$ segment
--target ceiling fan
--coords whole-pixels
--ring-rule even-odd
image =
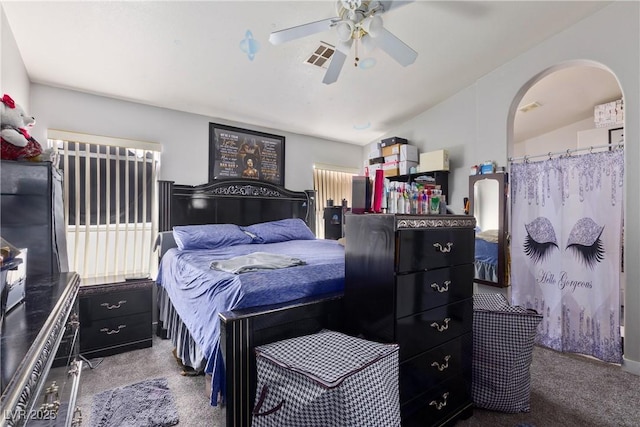
[[[357,45],[359,42],[366,51],[378,47],[403,66],[407,66],[415,62],[418,54],[411,48],[390,32],[383,27],[382,14],[414,1],[399,1],[389,0],[385,1],[369,0],[338,0],[336,6],[338,16],[277,31],[271,33],[269,39],[272,44],[276,45],[325,31],[331,28],[335,28],[338,39],[335,52],[322,82],[328,85],[336,82],[345,61],[353,44],[356,43],[356,52],[355,65],[358,65]]]

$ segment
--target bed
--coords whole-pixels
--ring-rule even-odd
[[[313,236],[315,199],[312,191],[294,192],[262,181],[235,179],[214,182],[197,186],[184,186],[165,181],[160,182],[160,248],[161,258],[158,276],[158,335],[171,339],[176,348],[176,357],[185,365],[195,371],[204,370],[212,404],[224,403],[227,426],[250,424],[256,385],[254,347],[276,341],[316,332],[324,328],[340,330],[343,324],[341,304],[344,281],[344,249],[337,241],[318,239]],[[259,256],[262,266],[264,254],[272,258],[301,261],[304,265],[286,264],[281,268],[255,269],[250,265],[247,272],[234,274],[238,260]]]

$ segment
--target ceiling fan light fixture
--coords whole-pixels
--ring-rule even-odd
[[[354,29],[354,25],[352,21],[346,20],[342,20],[336,24],[336,30],[338,37],[339,41],[346,42],[352,38],[353,33]]]
[[[373,15],[364,19],[361,24],[361,28],[368,34],[372,37],[376,37],[380,35],[383,29],[383,23],[382,18],[378,15]]]
[[[370,53],[376,48],[375,43],[370,34],[365,33],[361,38],[361,45],[363,49],[364,53]]]

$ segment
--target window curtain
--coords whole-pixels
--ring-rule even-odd
[[[581,155],[570,155],[539,162],[511,164],[512,247],[512,298],[514,304],[534,309],[544,316],[538,331],[536,343],[559,351],[586,354],[608,362],[621,363],[622,353],[620,330],[620,285],[622,249],[624,158],[622,149]]]
[[[314,189],[316,193],[316,236],[320,237],[324,237],[325,232],[324,227],[324,218],[323,213],[328,199],[333,200],[335,206],[340,206],[343,199],[347,200],[348,207],[350,206],[352,187],[352,178],[355,173],[329,169],[331,167],[315,167],[313,172],[314,176]]]

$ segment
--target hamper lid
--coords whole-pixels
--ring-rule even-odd
[[[398,344],[382,344],[346,335],[335,331],[323,330],[318,333],[284,340],[257,347],[255,349],[257,357],[266,359],[282,367],[302,374],[315,381],[325,387],[330,388],[338,386],[348,377],[365,369],[379,360],[394,353],[398,352]]]

